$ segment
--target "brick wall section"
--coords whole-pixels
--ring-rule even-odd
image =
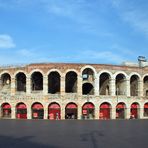
[[[0,73],[2,73],[4,71],[8,71],[11,73],[9,74],[14,74],[17,70],[21,70],[26,72],[29,73],[33,70],[35,69],[39,69],[43,71],[45,73],[49,71],[51,69],[57,69],[61,71],[61,72],[65,72],[68,69],[74,69],[80,72],[81,68],[88,65],[94,67],[96,70],[98,72],[102,70],[108,70],[112,72],[113,73],[117,71],[123,71],[127,73],[127,74],[133,72],[144,73],[142,74],[148,73],[148,67],[141,68],[137,67],[122,66],[118,65],[113,65],[97,64],[81,64],[77,63],[79,64],[67,63],[42,63],[40,64],[31,64],[25,66],[25,67],[5,68],[0,68]]]
[[[27,112],[28,119],[31,119],[31,106],[34,102],[38,102],[42,103],[45,109],[45,111],[47,114],[47,109],[49,104],[53,102],[56,102],[60,104],[61,108],[61,115],[62,119],[64,119],[65,111],[65,107],[67,103],[71,102],[75,102],[78,106],[78,119],[81,119],[82,109],[83,104],[87,102],[89,97],[89,101],[95,104],[95,119],[99,119],[99,107],[103,102],[107,102],[111,104],[112,108],[111,119],[115,119],[116,114],[115,113],[117,103],[121,102],[125,102],[127,109],[126,116],[127,120],[130,116],[130,107],[133,102],[137,102],[140,105],[139,118],[147,118],[143,116],[143,108],[144,104],[148,102],[148,98],[142,96],[143,92],[141,91],[143,90],[142,79],[139,81],[140,88],[139,89],[139,96],[138,96],[133,97],[129,96],[129,93],[127,89],[127,96],[115,96],[115,80],[112,76],[111,83],[112,88],[111,90],[112,94],[109,96],[100,96],[98,92],[99,89],[98,86],[99,79],[96,79],[96,82],[94,87],[98,87],[97,88],[94,95],[90,96],[89,96],[82,95],[82,91],[81,89],[82,85],[82,81],[80,77],[82,69],[86,66],[94,68],[96,72],[96,78],[100,77],[98,75],[100,71],[106,70],[112,73],[112,75],[119,71],[125,72],[128,76],[129,75],[134,72],[134,73],[138,73],[141,77],[142,78],[144,74],[148,74],[148,67],[143,68],[114,65],[96,64],[92,64],[70,63],[44,63],[36,64],[38,63],[35,64],[31,64],[27,65],[24,67],[18,67],[0,68],[0,75],[4,72],[9,72],[12,77],[13,75],[13,82],[12,80],[13,86],[12,84],[13,88],[11,88],[11,94],[0,94],[0,107],[3,103],[7,102],[11,104],[12,108],[12,118],[16,118],[15,111],[16,104],[20,102],[24,102],[27,105],[28,113]],[[24,71],[27,75],[31,73],[31,72],[36,69],[43,71],[43,74],[46,75],[49,70],[55,69],[59,70],[62,74],[62,86],[64,87],[64,74],[65,76],[67,70],[71,70],[72,69],[76,70],[80,74],[78,77],[78,93],[76,94],[67,94],[63,92],[63,88],[61,88],[62,92],[58,95],[47,94],[47,90],[43,90],[43,92],[38,94],[32,94],[28,89],[26,94],[22,94],[20,95],[16,94],[15,89],[15,81],[14,74],[18,71]],[[27,85],[30,85],[29,81],[30,77],[29,75],[27,78]],[[47,119],[47,115],[46,113],[43,118]],[[129,85],[129,79],[128,81],[127,79],[127,85]],[[43,82],[47,83],[47,79]],[[29,89],[31,88],[27,86]]]

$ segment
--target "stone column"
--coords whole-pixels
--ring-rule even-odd
[[[78,77],[77,81],[78,79],[77,84],[77,90],[78,96],[81,96],[82,94],[82,79],[81,75],[78,75]]]
[[[144,96],[143,91],[143,81],[141,80],[139,81],[138,82],[138,96],[141,96],[139,97]]]
[[[125,119],[130,119],[131,111],[131,109],[129,105],[126,109],[125,115]]]
[[[31,94],[31,76],[29,75],[27,75],[26,80],[26,94],[29,95]]]
[[[95,83],[94,87],[95,91],[95,96],[99,96],[99,76],[100,75],[96,74]]]
[[[65,108],[64,104],[62,104],[61,109],[61,119],[64,120],[65,118]]]
[[[44,119],[48,119],[48,108],[45,107],[44,110]]]
[[[27,111],[27,119],[32,119],[32,111],[31,106],[28,106]]]
[[[111,79],[110,82],[110,94],[111,96],[115,96],[115,79]]]
[[[43,94],[46,95],[48,94],[48,76],[45,75],[43,78]]]
[[[138,111],[139,115],[139,119],[143,119],[144,117],[144,108],[142,108],[142,105],[140,109],[139,107],[139,113]]]
[[[80,104],[78,104],[77,110],[78,116],[79,121],[81,118],[82,120],[82,108]]]
[[[11,117],[12,119],[16,119],[16,111],[15,107],[12,107],[11,110]]]
[[[126,81],[126,96],[128,96],[129,98],[130,94],[130,80],[128,78]]]
[[[61,95],[65,95],[65,76],[61,76],[61,82],[60,89]]]
[[[93,119],[99,119],[100,108],[97,104],[95,107],[95,118]]]
[[[112,107],[111,110],[111,119],[116,119],[116,106],[114,107]]]
[[[16,84],[15,86],[16,81],[15,83],[15,77],[13,75],[11,78],[11,95],[15,95],[16,87],[15,89]]]

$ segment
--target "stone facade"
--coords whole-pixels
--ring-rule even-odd
[[[85,115],[83,108],[84,105],[90,103],[94,105],[93,116],[88,119],[98,119],[102,118],[100,114],[101,106],[104,102],[105,103],[109,104],[109,119],[114,119],[118,118],[117,104],[124,104],[124,119],[129,119],[131,116],[131,107],[133,103],[137,105],[137,118],[143,119],[148,117],[147,110],[143,108],[148,102],[148,67],[135,67],[125,66],[93,64],[75,64],[46,63],[41,64],[33,64],[27,65],[23,67],[4,67],[0,68],[0,98],[1,114],[1,118],[5,118],[3,104],[9,104],[11,108],[10,118],[14,119],[20,117],[17,117],[17,105],[20,103],[25,103],[27,110],[27,119],[32,119],[33,113],[33,104],[40,103],[43,107],[44,112],[43,117],[44,119],[48,119],[49,113],[49,105],[53,103],[57,103],[60,107],[60,118],[65,120],[66,114],[66,108],[67,104],[72,103],[77,106],[77,119],[82,119],[83,114]],[[49,84],[52,88],[49,88]],[[87,108],[85,112],[88,112]]]

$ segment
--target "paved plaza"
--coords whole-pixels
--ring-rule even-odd
[[[89,120],[63,120],[59,121],[39,120],[0,120],[0,148],[141,148],[148,148],[148,120],[109,120],[103,121],[97,120],[93,121]]]

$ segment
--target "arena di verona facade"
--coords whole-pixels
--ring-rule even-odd
[[[23,66],[18,66],[0,67],[0,106],[1,108],[0,117],[6,119],[46,119],[50,120],[71,119],[106,119],[131,119],[129,118],[148,119],[148,66],[142,67],[136,66],[116,65],[94,64],[83,64],[61,63],[43,63],[37,64],[30,64]]]

